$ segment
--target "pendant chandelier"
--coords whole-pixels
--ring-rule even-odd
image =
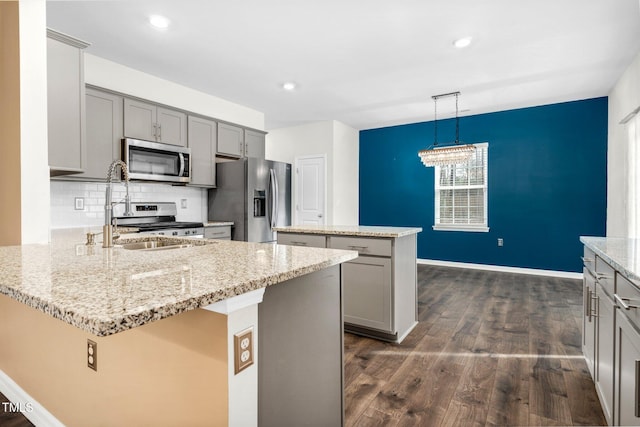
[[[424,166],[427,167],[466,163],[472,156],[475,152],[475,146],[471,144],[467,144],[461,145],[459,139],[459,120],[458,99],[461,92],[450,93],[432,96],[434,100],[434,144],[428,148],[417,152]],[[439,98],[449,97],[455,95],[456,107],[455,123],[456,129],[455,141],[453,145],[445,146],[438,146],[437,111],[437,102]]]

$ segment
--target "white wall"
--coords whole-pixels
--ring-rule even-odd
[[[629,206],[627,206],[628,197],[627,193],[628,189],[629,166],[627,160],[628,156],[626,127],[619,122],[631,112],[640,106],[640,53],[618,81],[609,95],[608,106],[608,162],[607,205],[607,237],[625,237],[629,236],[628,223]]]
[[[358,131],[336,121],[321,121],[292,127],[273,130],[267,135],[265,153],[267,159],[287,162],[295,165],[295,157],[324,154],[327,159],[327,207],[327,225],[354,225],[358,223],[358,189],[359,135]],[[292,193],[292,209],[296,208],[296,182],[294,173]]]
[[[45,0],[19,1],[20,65],[20,138],[21,150],[20,154],[21,172],[20,181],[16,180],[17,185],[21,185],[21,220],[22,244],[35,243],[46,243],[49,239],[49,179],[47,131],[47,44],[45,35],[46,25],[46,7]]]
[[[356,130],[347,126],[340,122],[334,121],[334,128],[333,159],[333,218],[334,224],[351,225],[357,225],[359,222],[359,132]]]
[[[167,105],[256,129],[264,130],[264,113],[225,100],[128,67],[85,52],[85,79],[86,83]]]

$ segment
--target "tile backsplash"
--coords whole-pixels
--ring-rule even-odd
[[[104,224],[104,208],[106,184],[98,182],[85,182],[50,180],[51,204],[51,228],[68,228],[90,226],[99,226]],[[201,188],[181,186],[174,186],[166,184],[131,182],[128,187],[132,202],[175,202],[177,206],[177,221],[184,221],[207,222],[207,190]],[[117,182],[112,184],[112,201],[118,201],[123,200],[125,195],[125,187],[123,183]],[[83,199],[77,207],[76,203],[77,197]],[[186,200],[186,208],[182,208],[182,200]]]

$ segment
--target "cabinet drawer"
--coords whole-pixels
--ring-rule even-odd
[[[629,319],[633,323],[635,327],[640,329],[640,308],[636,308],[640,306],[640,289],[627,279],[618,273],[615,281],[617,282],[616,302],[620,309]],[[626,310],[622,304],[622,303],[630,307]]]
[[[597,282],[601,285],[604,291],[612,298],[616,291],[615,286],[615,270],[606,262],[599,257],[595,255],[595,270]]]
[[[204,237],[208,239],[214,239],[231,240],[231,226],[222,226],[220,227],[205,227],[204,232]]]
[[[341,237],[337,236],[331,236],[329,239],[329,247],[337,249],[356,250],[362,255],[391,256],[392,254],[392,248],[391,239],[373,238]]]
[[[299,246],[305,246],[322,248],[326,248],[326,238],[324,235],[302,234],[289,233],[277,232],[277,243],[279,244]]]

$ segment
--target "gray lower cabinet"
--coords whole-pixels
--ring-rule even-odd
[[[356,259],[343,264],[344,322],[351,324],[383,331],[387,333],[393,333],[392,309],[392,277],[391,258],[360,256]]]
[[[183,112],[171,109],[143,101],[126,98],[124,100],[124,136],[131,138],[160,142],[174,145],[187,146],[187,115]]]
[[[93,180],[105,180],[108,168],[112,161],[121,157],[120,148],[123,135],[123,98],[117,95],[87,87],[86,92],[86,146],[87,158],[85,172],[75,175],[73,178]]]
[[[582,345],[585,358],[596,387],[597,393],[608,425],[640,426],[640,287],[623,274],[612,267],[609,263],[585,246],[584,255],[584,283],[583,288],[584,296],[583,337]]]
[[[216,184],[216,166],[215,159],[217,143],[217,124],[215,121],[194,116],[188,116],[188,146],[191,150],[191,180],[190,185],[213,188]]]
[[[616,277],[617,287],[615,297],[617,304],[615,320],[615,331],[616,353],[615,374],[616,398],[615,425],[640,426],[640,289],[626,278],[618,273]]]
[[[47,59],[48,135],[48,159],[52,176],[83,172],[85,168],[86,159],[85,144],[85,98],[83,50],[88,44],[63,34],[47,29]]]
[[[595,284],[595,273],[585,266],[583,270],[583,326],[582,347],[588,369],[592,377],[595,378],[595,373],[594,369],[596,353],[595,354],[596,332],[596,325],[597,319],[594,315],[593,303],[596,295]]]
[[[614,330],[615,305],[612,298],[604,290],[600,283],[596,282],[597,326],[599,331],[596,345],[597,351],[597,358],[595,366],[595,380],[596,390],[601,402],[601,405],[608,424],[613,426],[614,394],[614,334],[610,332]]]
[[[231,226],[205,226],[204,231],[204,238],[210,239],[227,240],[231,240]]]

